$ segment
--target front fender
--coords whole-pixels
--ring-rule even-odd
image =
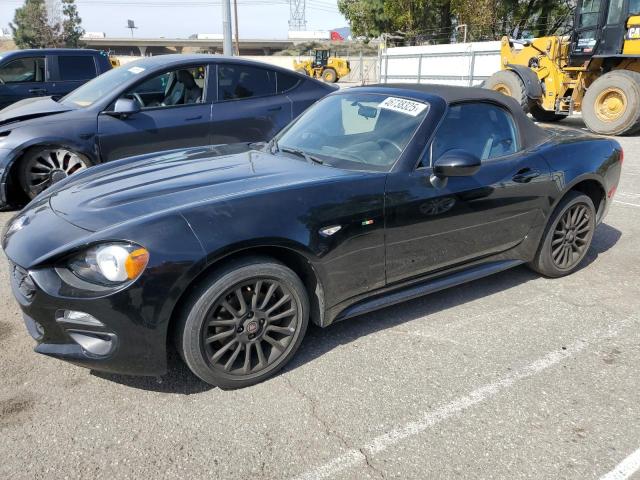
[[[524,84],[527,96],[532,100],[540,100],[543,95],[542,87],[538,77],[534,71],[527,67],[520,65],[508,64],[507,68],[515,73],[520,77]]]

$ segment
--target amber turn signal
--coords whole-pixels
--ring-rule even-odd
[[[148,262],[149,258],[149,252],[144,248],[138,248],[129,254],[125,260],[125,268],[128,278],[132,280],[138,277],[142,272],[145,268]]]

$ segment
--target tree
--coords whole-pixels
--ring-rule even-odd
[[[16,45],[19,48],[77,47],[80,43],[80,38],[84,33],[74,0],[62,0],[62,14],[61,21],[52,21],[47,12],[45,0],[25,0],[24,6],[16,9],[13,21],[10,25]]]
[[[44,0],[26,0],[24,6],[16,9],[13,23],[9,23],[12,31],[15,43],[18,48],[44,48],[48,46],[53,36],[52,28],[48,23],[48,17]]]
[[[62,25],[62,34],[65,46],[75,48],[80,47],[80,38],[84,35],[85,31],[81,26],[81,19],[79,15],[75,4],[75,0],[62,0],[62,12],[63,16]]]
[[[460,38],[454,26],[466,24],[468,40],[495,40],[506,34],[520,37],[524,35],[541,36],[562,33],[570,19],[575,5],[575,0],[338,0],[338,8],[350,23],[354,35],[371,38],[386,34],[388,38],[399,40],[403,44],[424,43],[448,43],[454,38]]]
[[[448,41],[450,37],[452,18],[450,12],[451,0],[338,0],[339,11],[349,20],[353,34],[370,38],[386,34],[410,44],[419,41],[427,41],[435,43],[440,43]]]

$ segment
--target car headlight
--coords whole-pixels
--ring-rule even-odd
[[[95,246],[71,258],[67,264],[68,269],[81,279],[95,284],[111,286],[133,281],[143,272],[147,265],[149,258],[149,252],[144,248],[135,244],[123,243],[110,243]]]

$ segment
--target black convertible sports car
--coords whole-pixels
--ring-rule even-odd
[[[342,90],[324,98],[264,146],[237,152],[238,147],[203,147],[116,161],[70,177],[42,193],[9,224],[2,243],[11,263],[13,289],[31,335],[37,340],[36,351],[95,369],[132,374],[158,375],[165,372],[167,344],[172,340],[190,369],[203,380],[229,389],[260,382],[283,366],[299,347],[310,320],[321,326],[526,263],[544,276],[557,277],[574,272],[588,250],[595,228],[608,210],[621,173],[622,149],[614,140],[543,130],[530,121],[511,98],[485,90],[434,86],[385,85]]]

